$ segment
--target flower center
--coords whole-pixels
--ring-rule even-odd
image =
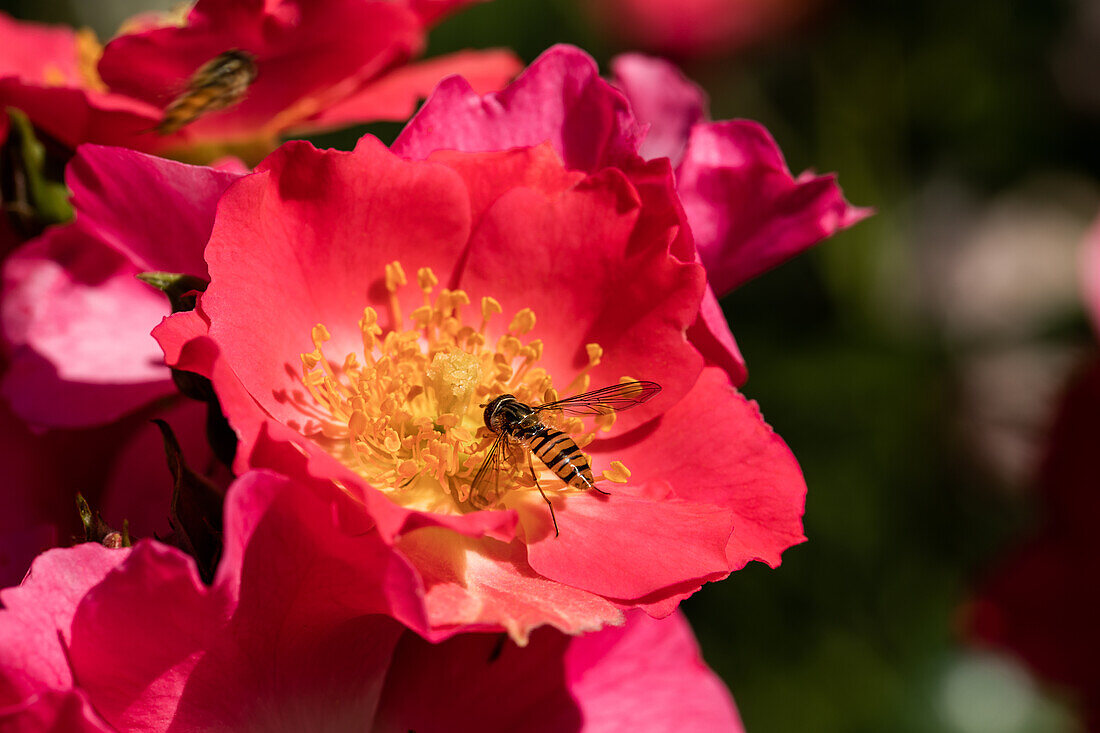
[[[526,338],[536,324],[535,313],[526,307],[515,314],[502,334],[491,344],[492,321],[503,313],[500,304],[491,297],[482,298],[478,311],[463,290],[436,289],[438,280],[430,268],[420,268],[415,277],[424,302],[407,316],[413,327],[383,333],[376,310],[367,306],[359,323],[363,351],[347,353],[338,365],[325,356],[323,346],[331,337],[322,323],[312,329],[313,352],[301,354],[304,384],[320,409],[303,431],[334,456],[401,505],[426,511],[455,513],[496,506],[512,490],[536,490],[531,463],[543,490],[574,491],[536,459],[529,462],[522,453],[527,449],[512,441],[492,479],[497,490],[489,496],[471,496],[471,484],[496,436],[483,424],[484,403],[506,392],[532,407],[558,398],[550,375],[538,364],[544,351],[542,340]],[[549,410],[538,415],[545,424],[568,433],[581,449],[615,421],[614,414],[596,417],[588,430],[580,418],[567,418]],[[397,292],[408,283],[403,269],[397,261],[386,266],[386,285],[393,324],[404,323]],[[569,385],[567,394],[586,391],[589,385],[589,371],[601,362],[602,350],[597,344],[587,344],[588,364]],[[630,474],[617,460],[597,479],[623,483]]]

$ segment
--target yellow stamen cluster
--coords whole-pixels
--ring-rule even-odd
[[[422,294],[422,304],[406,316],[412,328],[383,331],[376,310],[367,306],[358,324],[363,351],[347,353],[339,364],[324,355],[324,344],[332,338],[327,328],[319,323],[312,331],[313,351],[301,354],[303,384],[316,403],[316,410],[303,431],[352,469],[404,506],[438,512],[458,512],[470,509],[470,484],[495,436],[483,426],[483,403],[505,392],[532,406],[557,398],[550,375],[538,363],[543,353],[543,342],[524,338],[535,328],[536,316],[529,308],[518,311],[490,347],[491,322],[503,309],[493,297],[481,298],[480,309],[473,309],[464,290],[437,289],[438,279],[428,267],[416,272],[415,282]],[[597,417],[588,431],[580,418],[561,419],[555,412],[544,413],[544,421],[571,434],[582,447],[614,422],[614,415]],[[534,486],[525,458],[509,455],[496,483],[503,493]],[[404,323],[399,292],[410,281],[399,262],[386,265],[385,282],[393,324]],[[603,349],[592,343],[588,347],[589,363],[571,384],[571,392],[588,387],[588,371],[598,363]],[[535,460],[538,479],[544,489],[566,490],[565,484]],[[616,460],[602,478],[623,483],[630,473]]]

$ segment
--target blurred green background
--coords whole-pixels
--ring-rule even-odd
[[[793,170],[837,171],[850,202],[876,208],[877,216],[738,290],[722,302],[751,370],[745,391],[794,450],[807,477],[806,544],[790,550],[776,571],[755,563],[685,602],[707,660],[729,682],[750,733],[920,731],[999,733],[1078,731],[1072,703],[1062,692],[1043,687],[1011,659],[969,649],[962,633],[967,600],[986,568],[1036,521],[1029,483],[1055,396],[1068,375],[1095,347],[1076,292],[1076,248],[1100,201],[1100,144],[1100,3],[1093,1],[957,0],[837,0],[821,3],[798,24],[707,55],[676,59],[710,95],[713,118],[747,117],[763,122],[777,139]],[[638,47],[593,25],[581,0],[496,0],[453,16],[431,35],[429,55],[470,47],[508,46],[529,61],[554,42],[572,42],[586,49],[605,67],[613,54]],[[15,0],[2,5],[18,17],[92,24],[105,38],[136,0]],[[349,148],[364,130],[392,140],[400,125],[375,125],[315,139],[320,144]]]

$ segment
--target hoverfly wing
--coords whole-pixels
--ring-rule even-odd
[[[492,482],[498,479],[500,465],[505,453],[505,439],[504,435],[498,435],[488,450],[481,465],[471,481],[469,502],[478,508],[485,508],[490,502],[485,501],[485,493]]]
[[[561,411],[568,414],[585,415],[604,415],[625,410],[646,402],[658,394],[662,388],[657,383],[650,381],[632,381],[610,386],[540,405],[532,409],[537,413],[550,410]]]

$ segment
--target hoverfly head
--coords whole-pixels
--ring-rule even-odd
[[[494,421],[501,407],[509,400],[514,401],[515,397],[510,394],[505,394],[497,397],[482,405],[485,407],[483,418],[485,426],[494,432],[498,432],[498,426],[494,425]]]

